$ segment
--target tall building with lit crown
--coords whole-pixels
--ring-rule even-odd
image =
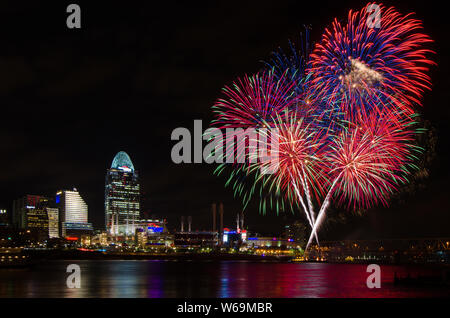
[[[107,170],[105,185],[105,222],[107,231],[113,235],[134,235],[136,224],[140,219],[140,187],[138,175],[130,158],[127,153],[120,151],[114,158],[110,169]]]

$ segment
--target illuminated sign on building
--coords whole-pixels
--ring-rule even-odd
[[[241,235],[242,241],[246,241],[247,237],[247,232],[246,230],[242,230],[241,233]]]
[[[149,223],[147,228],[149,232],[158,233],[162,233],[164,229],[164,228],[155,224],[151,223],[150,225]]]
[[[131,169],[126,166],[121,166],[123,167],[119,167],[117,168],[125,172],[132,172],[132,169]]]

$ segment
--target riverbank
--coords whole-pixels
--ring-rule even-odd
[[[49,251],[27,251],[26,253],[32,258],[38,260],[181,260],[209,260],[213,261],[230,260],[266,261],[272,261],[287,262],[292,260],[293,256],[260,255],[244,254],[216,253],[156,253],[134,252],[105,252],[91,251],[69,250],[53,250]]]
[[[431,262],[416,262],[412,263],[404,262],[394,262],[391,260],[358,260],[334,262],[324,259],[319,260],[315,259],[303,260],[303,258],[295,258],[294,256],[280,255],[261,255],[237,253],[182,253],[159,253],[137,252],[105,252],[86,250],[28,250],[23,252],[32,259],[36,261],[49,260],[155,260],[200,261],[237,261],[242,260],[260,262],[284,262],[307,263],[322,263],[345,264],[391,264],[406,265],[411,264],[436,266],[445,268],[449,268],[450,264]]]

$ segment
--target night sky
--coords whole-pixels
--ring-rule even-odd
[[[122,150],[128,153],[140,175],[143,192],[143,210],[149,216],[167,217],[171,229],[179,226],[180,215],[193,215],[193,229],[209,229],[211,225],[210,206],[212,202],[223,202],[225,207],[225,225],[234,226],[235,214],[241,210],[240,200],[233,198],[232,189],[224,188],[225,178],[213,176],[214,165],[203,164],[177,165],[171,162],[170,151],[175,142],[170,140],[171,131],[179,126],[193,129],[193,119],[202,119],[205,127],[212,119],[210,107],[219,96],[221,88],[239,76],[256,72],[264,66],[260,61],[270,59],[270,53],[279,47],[288,49],[288,40],[298,41],[304,24],[312,26],[311,41],[318,41],[324,29],[335,17],[344,18],[350,8],[359,9],[367,2],[359,1],[259,1],[187,1],[156,5],[153,1],[139,2],[77,1],[81,8],[82,29],[67,29],[66,24],[66,6],[72,2],[16,4],[15,0],[0,4],[0,98],[2,113],[0,120],[1,171],[0,178],[0,207],[12,210],[12,200],[26,194],[52,195],[59,189],[76,187],[88,204],[90,221],[98,228],[104,225],[104,186],[105,174],[117,152]],[[394,201],[390,208],[378,208],[367,211],[362,218],[350,215],[345,223],[336,222],[326,225],[321,235],[330,239],[450,236],[449,153],[450,85],[449,76],[449,21],[439,2],[421,1],[385,1],[385,5],[394,5],[403,13],[414,11],[424,23],[425,30],[434,40],[435,60],[439,65],[432,70],[433,91],[426,93],[422,113],[435,129],[437,138],[436,155],[429,168],[430,176],[422,182],[420,191],[404,196],[401,202]],[[285,223],[301,216],[260,215],[254,204],[246,212],[246,223],[250,230],[267,233],[277,233]]]

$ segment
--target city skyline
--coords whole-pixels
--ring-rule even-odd
[[[208,165],[174,165],[170,159],[170,132],[177,127],[192,128],[194,119],[203,119],[205,123],[212,119],[210,109],[224,84],[228,84],[237,76],[255,72],[263,66],[260,59],[270,59],[270,53],[279,47],[288,48],[287,38],[297,43],[303,28],[299,21],[312,26],[311,38],[317,40],[330,19],[330,11],[337,16],[344,15],[348,7],[361,7],[355,2],[330,4],[328,12],[322,12],[319,4],[288,2],[292,9],[286,11],[286,5],[262,2],[255,6],[245,3],[237,13],[232,5],[216,4],[201,6],[182,5],[173,17],[169,6],[162,5],[159,16],[152,15],[150,4],[120,12],[113,7],[103,8],[88,4],[85,9],[91,14],[84,19],[84,27],[77,33],[68,31],[64,24],[58,29],[57,13],[66,8],[44,5],[27,7],[13,6],[7,10],[19,10],[30,19],[18,22],[5,14],[3,34],[9,50],[4,59],[10,69],[2,79],[1,92],[5,107],[0,137],[7,153],[3,166],[10,167],[0,178],[0,208],[12,209],[12,201],[26,193],[53,193],[60,188],[69,189],[76,187],[86,199],[94,226],[101,226],[104,221],[104,174],[115,154],[122,150],[130,154],[140,173],[143,214],[167,215],[169,227],[176,228],[182,215],[192,215],[194,228],[208,228],[210,204],[224,202],[226,223],[233,224],[235,215],[243,208],[241,202],[233,197],[233,190],[223,187],[224,179],[213,175],[214,166]],[[363,217],[353,216],[352,211],[341,211],[348,220],[343,224],[329,223],[329,238],[362,238],[448,235],[450,216],[444,212],[450,204],[447,194],[449,175],[448,131],[445,127],[450,117],[446,103],[448,43],[433,9],[417,1],[407,5],[399,4],[398,9],[403,12],[415,11],[435,41],[439,69],[432,69],[433,92],[425,94],[423,113],[437,142],[435,148],[436,155],[425,172],[429,176],[419,181],[410,192],[392,201],[390,208],[379,207],[368,211]],[[246,211],[246,219],[260,231],[269,232],[285,220],[272,211],[265,216],[258,213],[257,202],[252,202]],[[234,22],[226,27],[218,21],[227,16]],[[37,20],[36,11],[50,16],[44,21]],[[61,105],[70,110],[70,116],[61,116]],[[42,130],[43,123],[58,133]],[[294,216],[286,215],[286,219],[301,218],[301,212]],[[121,22],[116,25],[108,17],[117,17]],[[335,208],[336,219],[341,218]],[[141,16],[138,11],[150,14]]]
[[[0,250],[0,297],[11,308],[25,301],[25,310],[48,312],[54,304],[67,302],[65,309],[85,315],[89,306],[114,309],[122,302],[151,313],[194,313],[207,316],[226,313],[295,313],[312,299],[336,298],[330,307],[349,313],[356,298],[371,308],[390,297],[390,306],[415,310],[422,297],[432,300],[450,297],[450,99],[450,50],[448,13],[434,2],[385,0],[381,1],[216,0],[212,1],[164,2],[0,2],[0,96],[2,111],[0,118]],[[415,305],[401,304],[408,297]],[[378,298],[376,304],[363,298]]]

